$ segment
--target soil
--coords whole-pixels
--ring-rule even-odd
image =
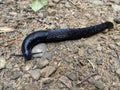
[[[14,31],[8,32],[4,32],[0,33],[0,59],[4,57],[5,63],[4,68],[0,68],[0,90],[119,90],[120,88],[120,24],[115,23],[114,19],[120,16],[120,1],[118,0],[59,0],[49,0],[49,3],[47,5],[37,12],[34,12],[28,5],[32,2],[29,0],[0,0],[0,27],[6,27]],[[29,61],[25,61],[24,57],[10,56],[14,53],[17,54],[21,54],[21,45],[25,37],[29,34],[35,31],[42,30],[50,29],[71,28],[85,27],[92,26],[106,21],[110,21],[114,23],[114,28],[115,29],[107,30],[89,38],[82,39],[78,40],[55,43],[39,44],[34,51],[38,50],[42,50],[41,58],[35,58]]]

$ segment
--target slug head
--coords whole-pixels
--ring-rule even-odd
[[[32,58],[32,53],[27,51],[23,54],[23,55],[26,61],[27,60],[31,60]]]
[[[108,29],[112,29],[114,26],[112,22],[107,21],[106,24],[108,27]]]

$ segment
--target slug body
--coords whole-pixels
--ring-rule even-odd
[[[44,43],[57,42],[68,40],[73,40],[82,38],[86,38],[96,34],[106,29],[110,29],[113,28],[113,23],[109,22],[106,22],[101,24],[93,26],[92,26],[85,28],[80,28],[72,29],[74,28],[68,29],[64,29],[54,30],[38,31],[32,33],[28,35],[25,39],[22,44],[22,51],[23,55],[26,60],[30,60],[32,58],[33,54],[32,51],[31,53],[33,47],[38,44],[40,43]]]

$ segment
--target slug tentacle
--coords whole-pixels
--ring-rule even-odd
[[[109,29],[113,28],[113,23],[111,22],[106,22],[101,24],[93,26],[92,26],[85,28],[76,28],[78,29],[71,28],[65,29],[53,30],[39,31],[32,33],[26,37],[22,44],[22,51],[23,55],[26,60],[30,60],[32,58],[33,54],[34,53],[31,53],[32,48],[39,43],[45,43],[54,42],[58,42],[68,40],[73,40],[83,38],[89,37],[98,33],[105,30],[105,29]]]

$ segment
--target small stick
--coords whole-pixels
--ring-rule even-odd
[[[92,74],[88,76],[84,79],[78,82],[77,85],[81,84],[88,80],[90,78],[95,76],[99,74],[98,72],[94,72],[96,73],[92,73]]]

